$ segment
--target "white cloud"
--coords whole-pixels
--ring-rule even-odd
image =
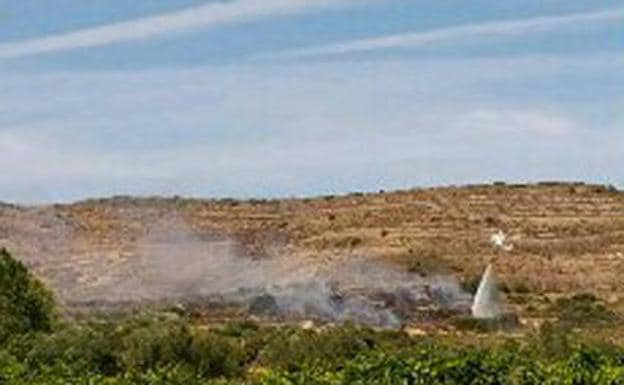
[[[584,24],[619,21],[624,20],[624,8],[616,8],[608,10],[595,12],[569,14],[557,16],[548,16],[460,25],[435,29],[423,32],[409,33],[341,42],[332,44],[292,50],[282,52],[259,55],[255,58],[285,58],[308,57],[371,51],[392,48],[412,48],[447,42],[460,41],[476,38],[504,37],[540,33],[567,28],[574,28]]]
[[[170,34],[184,32],[200,28],[209,28],[229,24],[242,23],[264,18],[297,14],[314,11],[329,7],[343,6],[347,4],[355,4],[356,0],[236,0],[235,1],[217,2],[169,13],[85,29],[23,41],[0,44],[0,59],[8,59],[51,52],[106,45],[150,38]]]

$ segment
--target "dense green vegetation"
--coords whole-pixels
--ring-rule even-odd
[[[33,331],[50,331],[54,318],[54,305],[52,295],[39,280],[35,279],[23,264],[15,259],[4,249],[0,249],[0,343],[4,342],[9,336]]]
[[[298,328],[261,326],[252,322],[229,323],[218,328],[203,328],[182,316],[169,313],[97,317],[70,321],[56,320],[50,295],[36,279],[20,264],[3,251],[0,272],[0,293],[3,339],[0,348],[0,384],[14,385],[73,384],[114,385],[155,384],[257,384],[262,385],[319,384],[432,384],[488,384],[613,385],[624,384],[624,348],[603,343],[591,342],[570,331],[569,320],[573,325],[587,312],[596,313],[595,299],[585,297],[557,303],[567,314],[566,323],[545,324],[539,331],[520,338],[497,337],[491,338],[484,334],[463,340],[455,337],[409,337],[401,331],[377,331],[352,325],[344,325],[317,331]]]

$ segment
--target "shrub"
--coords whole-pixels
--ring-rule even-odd
[[[95,323],[72,325],[49,334],[39,333],[20,337],[31,349],[26,358],[10,351],[0,351],[0,382],[4,385],[88,384],[93,385],[159,385],[169,384],[200,385],[266,385],[431,384],[458,385],[467,384],[554,385],[558,384],[623,385],[624,350],[614,345],[571,343],[574,339],[558,324],[547,324],[533,340],[504,339],[503,344],[480,338],[476,347],[452,340],[411,338],[397,332],[380,332],[348,325],[316,332],[289,328],[246,328],[235,336],[226,336],[223,330],[200,329],[189,334],[184,330],[190,327],[181,320],[143,317],[114,323]],[[107,351],[111,357],[132,358],[141,365],[119,367],[117,372],[105,373],[94,364],[84,364],[101,359],[94,352]],[[246,345],[251,342],[262,353],[247,371]],[[128,338],[145,342],[146,350],[127,356],[135,347],[127,344]],[[110,341],[110,345],[102,345],[105,335]],[[156,336],[146,337],[145,331],[154,332]]]
[[[23,265],[2,251],[0,261],[1,304],[3,312],[2,327],[8,337],[0,346],[0,385],[88,384],[93,385],[243,385],[334,385],[363,384],[499,385],[559,385],[624,385],[624,348],[615,345],[582,340],[574,328],[579,325],[596,326],[617,319],[594,295],[582,294],[560,299],[550,306],[560,316],[557,322],[543,324],[538,333],[526,338],[510,338],[499,344],[490,338],[478,337],[478,348],[451,338],[411,338],[399,331],[377,331],[348,324],[317,330],[303,330],[293,327],[261,327],[252,322],[231,323],[214,330],[191,326],[184,317],[151,314],[128,318],[90,319],[63,324],[54,322],[51,296]],[[508,327],[504,324],[515,320],[480,321],[468,318],[455,318],[457,328],[488,331]]]
[[[242,374],[245,361],[245,353],[236,340],[208,331],[202,331],[194,336],[193,341],[190,347],[190,362],[199,376],[208,378],[229,377],[237,376]]]
[[[452,270],[440,249],[433,247],[419,247],[415,248],[409,248],[406,254],[400,257],[406,260],[408,272],[417,274],[424,277],[432,274],[447,273]]]
[[[520,325],[518,319],[514,314],[503,314],[500,318],[486,319],[480,319],[468,316],[456,316],[451,318],[450,321],[453,326],[459,330],[468,331],[473,331],[481,333],[486,333],[499,331],[512,330]]]
[[[558,299],[551,307],[551,311],[557,314],[560,323],[572,327],[597,326],[605,326],[613,323],[618,319],[617,315],[611,311],[592,294],[582,293],[573,296]]]
[[[261,327],[255,322],[248,320],[244,321],[238,321],[230,322],[221,327],[218,331],[221,335],[232,337],[241,337],[256,333]]]
[[[376,345],[374,333],[368,330],[351,326],[338,327],[319,332],[308,330],[291,329],[273,334],[259,354],[258,360],[261,365],[279,368],[291,372],[300,371],[307,364],[313,364],[335,369],[341,366],[345,359],[352,358],[360,352],[368,350]]]
[[[111,323],[80,323],[67,325],[51,334],[38,334],[29,336],[29,341],[20,340],[19,344],[23,346],[29,346],[29,350],[25,355],[30,367],[37,369],[62,365],[69,362],[77,370],[89,372],[95,372],[110,375],[120,372],[121,368],[118,358],[119,353],[121,349],[120,342],[115,335],[115,325]]]
[[[25,374],[27,370],[26,366],[17,359],[17,358],[6,351],[0,351],[0,383],[3,383],[20,378]]]
[[[192,337],[188,326],[184,321],[177,319],[155,319],[151,317],[144,317],[125,323],[120,333],[121,350],[119,360],[125,369],[143,371],[188,361]]]

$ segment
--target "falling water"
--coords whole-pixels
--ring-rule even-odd
[[[493,273],[492,264],[489,264],[486,269],[482,277],[471,308],[473,317],[483,319],[487,319],[498,318],[501,314],[501,307],[499,299],[499,295]]]

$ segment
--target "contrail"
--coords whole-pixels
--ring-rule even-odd
[[[392,35],[381,37],[347,41],[326,45],[290,50],[279,53],[266,54],[255,56],[262,59],[311,57],[326,55],[335,55],[360,52],[364,52],[392,48],[412,48],[425,46],[438,43],[466,40],[472,38],[486,38],[511,36],[540,33],[559,29],[576,27],[582,24],[590,24],[602,22],[610,22],[624,19],[624,8],[615,8],[607,10],[585,13],[578,13],[555,16],[548,16],[461,25],[430,30],[429,31]]]
[[[316,11],[326,8],[342,6],[364,2],[355,0],[239,0],[235,1],[211,3],[178,11],[121,22],[20,41],[0,44],[0,59],[11,59],[27,56],[90,47],[102,46],[119,43],[156,37],[170,34],[186,32],[201,28],[212,28],[223,25],[241,23],[266,18],[299,14]]]

